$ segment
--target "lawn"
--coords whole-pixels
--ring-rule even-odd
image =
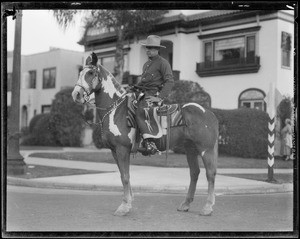
[[[72,160],[76,161],[95,162],[102,162],[116,164],[110,152],[106,152],[99,150],[99,152],[91,151],[80,151],[80,148],[76,149],[76,152],[72,151],[65,151],[61,148],[41,147],[35,148],[25,147],[21,147],[21,150],[41,150],[41,152],[31,153],[29,157],[36,157],[52,159]],[[167,160],[165,154],[152,156],[142,156],[141,154],[131,155],[131,165],[140,165],[158,167],[182,167],[187,168],[188,166],[185,155],[181,154],[177,154],[170,152]],[[63,176],[80,174],[101,173],[105,172],[54,167],[34,165],[28,165],[27,170],[27,174],[19,176],[17,177],[28,178],[51,177],[58,176]],[[261,168],[266,169],[268,168],[267,159],[242,158],[219,155],[218,160],[218,168]],[[226,174],[226,176],[262,181],[266,181],[268,177],[267,173],[263,174]],[[275,160],[274,169],[292,169],[294,165],[292,161],[286,161],[276,158]],[[274,175],[274,179],[279,183],[288,183],[293,181],[293,174],[278,174]],[[200,167],[204,167],[202,160],[199,159]],[[57,152],[53,152],[54,149]]]
[[[92,162],[96,162],[115,163],[115,162],[110,152],[58,152],[56,153],[44,151],[30,154],[30,157],[36,157],[54,159],[59,159]],[[152,156],[142,156],[141,154],[131,155],[131,165],[138,165],[162,167],[188,167],[187,161],[185,155],[181,154],[169,153],[167,160],[165,154]],[[267,159],[241,158],[237,157],[219,156],[218,161],[218,168],[268,168]],[[275,159],[274,169],[293,169],[293,161],[285,161],[281,159]],[[199,159],[200,167],[204,167],[202,160]]]
[[[75,169],[67,168],[55,167],[36,165],[27,165],[26,172],[25,174],[19,175],[14,175],[14,177],[24,178],[29,179],[47,177],[66,176],[71,175],[90,174],[109,173],[106,171],[97,171],[91,170]]]

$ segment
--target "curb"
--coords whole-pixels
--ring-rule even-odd
[[[12,177],[7,177],[7,185],[18,186],[33,187],[38,188],[61,189],[81,190],[94,191],[107,191],[122,192],[124,187],[120,186],[110,186],[98,185],[88,184],[90,185],[82,184],[59,183],[47,182],[33,181],[29,179],[18,178]],[[246,187],[248,186],[237,186],[217,188],[215,189],[215,193],[217,196],[224,195],[252,194],[265,194],[274,193],[293,192],[293,183],[286,183],[284,184],[272,184],[268,187],[258,186]],[[152,193],[157,193],[184,194],[188,191],[188,187],[161,186],[156,187],[146,186],[132,186],[132,190],[135,192]],[[197,188],[195,195],[207,195],[207,188]]]

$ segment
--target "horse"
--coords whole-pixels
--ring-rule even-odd
[[[99,123],[101,130],[101,136],[104,147],[109,148],[118,167],[123,187],[123,199],[121,204],[114,213],[114,215],[121,216],[127,215],[132,210],[133,194],[130,181],[130,160],[131,150],[135,140],[136,129],[128,125],[125,119],[128,109],[126,102],[130,96],[124,87],[116,80],[112,74],[99,63],[96,54],[92,53],[86,60],[85,65],[80,73],[72,93],[72,97],[75,103],[84,104],[88,101],[88,96],[94,93],[97,112],[99,119]],[[200,172],[198,156],[201,156],[206,170],[206,176],[208,183],[208,194],[205,205],[200,211],[200,215],[211,215],[213,211],[213,206],[215,203],[215,180],[217,169],[218,145],[218,121],[214,114],[200,105],[192,102],[182,105],[182,116],[186,124],[181,127],[175,127],[170,129],[170,147],[171,147],[183,141],[190,173],[190,184],[185,198],[176,210],[187,213],[194,198],[197,183]]]

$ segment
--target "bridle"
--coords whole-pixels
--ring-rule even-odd
[[[87,89],[81,84],[76,83],[75,86],[78,86],[83,89],[86,94],[84,97],[85,101],[84,104],[88,104],[92,107],[97,109],[98,110],[106,111],[102,118],[98,117],[100,118],[98,123],[90,123],[85,120],[83,116],[84,115],[81,115],[83,119],[89,126],[100,125],[101,135],[102,138],[103,132],[103,124],[105,119],[108,115],[119,107],[126,99],[126,94],[124,94],[120,97],[119,97],[109,106],[105,108],[98,107],[93,105],[90,103],[89,102],[89,97],[94,91],[95,90],[91,90],[91,91]],[[99,79],[99,74],[98,69],[96,66],[92,65],[90,66],[86,66],[82,69],[88,68],[93,69],[91,70],[96,71],[97,76],[92,79],[91,83],[86,82],[91,89],[92,87],[92,85],[95,80],[99,80],[100,84],[102,81],[102,79]],[[81,82],[82,84],[82,80],[81,78]]]
[[[97,70],[98,68],[97,67],[93,65],[88,65],[90,66],[85,66],[83,69],[83,70],[87,68],[91,69],[96,72],[97,76],[93,78],[93,79],[91,83],[86,82],[91,89],[92,87],[92,85],[95,80],[99,80],[100,84],[102,82],[102,78],[100,81],[99,76],[99,72]],[[91,90],[91,91],[85,88],[82,83],[82,78],[81,80],[81,84],[76,83],[75,86],[77,86],[83,89],[83,90],[86,94],[85,96],[84,94],[85,103],[89,101],[89,97],[93,92],[93,90]]]

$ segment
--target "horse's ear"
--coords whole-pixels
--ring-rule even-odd
[[[92,57],[92,64],[96,66],[98,61],[98,57],[97,56],[93,51],[91,55]]]
[[[93,51],[90,56],[88,56],[86,60],[85,65],[92,65],[96,66],[97,64],[98,58],[97,56]]]

